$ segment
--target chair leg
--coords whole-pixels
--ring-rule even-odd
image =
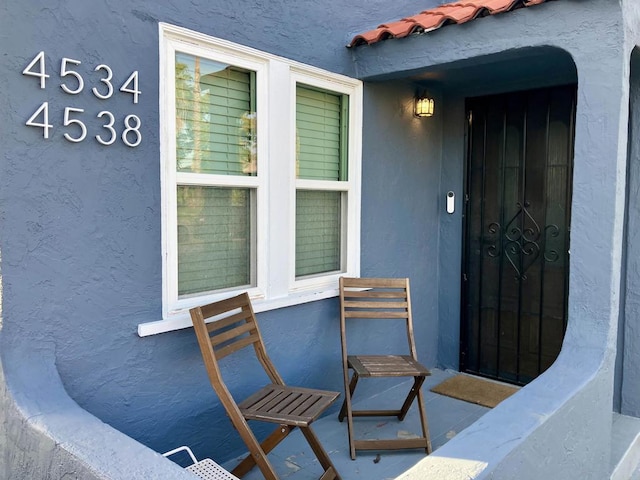
[[[306,427],[299,427],[319,461],[325,472],[320,479],[324,480],[341,480],[336,468],[331,461],[330,458],[320,443],[317,437],[309,425]]]
[[[345,395],[345,399],[342,404],[341,410],[340,410],[338,418],[340,422],[342,422],[346,413],[347,409],[347,399],[352,397],[356,387],[358,380],[358,375],[354,371],[354,373],[349,384],[349,396]]]
[[[345,377],[345,397],[338,417],[340,422],[342,422],[346,413],[347,419],[348,436],[350,451],[351,460],[356,460],[356,453],[353,427],[352,397],[356,387],[359,377],[355,371],[349,383],[349,385],[346,389],[346,374]]]
[[[287,425],[280,425],[260,444],[252,434],[246,437],[241,434],[250,452],[232,471],[231,473],[239,478],[241,478],[249,472],[257,464],[266,480],[278,480],[276,472],[266,456],[270,452],[295,428]]]
[[[426,412],[422,390],[418,389],[417,395],[417,399],[420,418],[423,435],[427,443],[425,451],[428,455],[432,453],[432,448]]]
[[[401,409],[401,413],[398,417],[401,422],[405,417],[413,401],[417,399],[418,406],[423,436],[426,440],[427,444],[425,450],[427,454],[431,454],[432,450],[425,407],[423,395],[421,388],[425,380],[425,377],[414,377],[414,383]]]
[[[422,437],[418,439],[419,443],[411,442],[414,444],[402,446],[398,445],[391,448],[421,448],[423,444],[422,439],[426,440],[425,453],[430,454],[432,449],[424,400],[422,390],[422,386],[425,380],[425,376],[417,376],[400,410],[391,411],[393,410],[378,411],[376,410],[355,412],[361,416],[370,416],[397,415],[398,420],[403,421],[413,402],[417,400],[422,432]],[[341,422],[346,414],[347,417],[350,454],[352,460],[356,460],[356,443],[353,422],[352,397],[358,381],[358,376],[354,372],[339,415],[339,419]],[[376,449],[373,444],[367,446],[366,443],[374,441],[364,440],[359,441],[359,449],[368,450]],[[389,448],[386,444],[382,449]],[[391,442],[402,442],[397,440]]]
[[[422,376],[418,376],[414,378],[414,383],[407,397],[406,398],[398,416],[398,420],[403,421],[410,407],[416,396],[420,390],[423,383],[426,378]]]

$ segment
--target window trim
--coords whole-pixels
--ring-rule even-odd
[[[235,292],[248,291],[257,312],[333,297],[338,294],[337,280],[342,275],[358,276],[360,267],[360,189],[362,122],[362,82],[357,80],[173,25],[159,23],[160,70],[160,90],[159,94],[162,225],[162,320],[138,324],[138,335],[145,336],[191,326],[188,308],[231,296]],[[257,177],[245,177],[207,174],[207,182],[200,174],[175,171],[175,158],[175,58],[176,50],[256,71],[257,125]],[[203,295],[196,294],[183,298],[177,297],[177,260],[177,231],[176,185],[247,186],[256,189],[256,211],[257,265],[256,286],[252,288],[234,288]],[[296,83],[303,84],[346,95],[349,99],[348,128],[348,181],[334,181],[296,180],[295,167],[295,126]],[[348,199],[343,205],[345,231],[343,237],[344,271],[295,280],[295,189],[305,186],[315,190],[324,189],[344,192]],[[277,216],[279,221],[269,221],[278,212],[288,212]]]

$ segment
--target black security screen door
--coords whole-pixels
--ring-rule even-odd
[[[575,85],[467,99],[468,133],[463,281],[461,370],[517,384],[527,384],[552,364],[560,350],[566,326],[569,264],[569,243],[575,104]]]

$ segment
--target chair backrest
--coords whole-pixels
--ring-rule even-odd
[[[346,341],[346,321],[353,319],[378,319],[403,320],[405,324],[408,345],[411,356],[416,360],[416,350],[413,329],[409,282],[409,278],[355,278],[341,277],[339,281],[340,299],[340,309],[341,335],[343,354],[345,354],[347,348]]]
[[[230,395],[224,384],[218,363],[219,360],[249,346],[253,346],[257,357],[264,369],[267,375],[274,384],[283,385],[284,383],[267,354],[248,294],[244,293],[234,297],[190,309],[190,314],[206,368],[211,382],[214,389],[219,396]],[[205,322],[213,318],[210,323]]]

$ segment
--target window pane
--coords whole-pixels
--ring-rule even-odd
[[[178,186],[177,192],[178,226],[178,294],[184,295],[241,286],[253,285],[253,271],[252,246],[255,230],[253,220],[252,193],[251,189],[190,186]]]
[[[298,190],[296,196],[296,277],[340,270],[341,266],[341,192]]]
[[[189,172],[234,175],[256,175],[255,73],[203,58],[183,53],[176,53],[175,74],[176,102],[176,162],[178,171]]]
[[[298,85],[296,93],[297,161],[297,178],[323,180],[346,180],[346,168],[345,161],[346,150],[343,145],[346,140],[344,129],[346,125],[344,109],[347,103],[346,97],[340,94],[321,91]]]

